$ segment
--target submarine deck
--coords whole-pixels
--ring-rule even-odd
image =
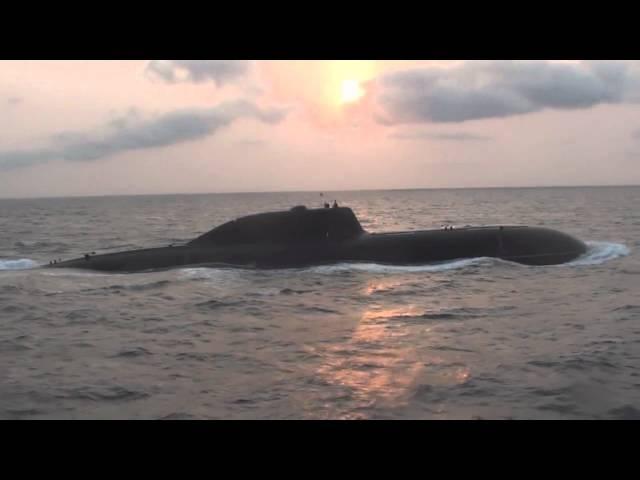
[[[532,228],[525,225],[488,225],[486,226],[471,226],[457,227],[449,229],[441,228],[424,229],[416,230],[409,230],[386,232],[365,232],[368,234],[374,236],[388,236],[420,233],[435,232],[444,232],[477,231],[483,231],[499,229],[521,229]]]

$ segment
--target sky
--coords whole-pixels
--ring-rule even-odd
[[[46,197],[53,196],[370,189],[441,188],[640,184],[640,61],[383,61],[361,60],[318,61],[178,60],[120,61],[50,61],[0,61],[0,197]]]

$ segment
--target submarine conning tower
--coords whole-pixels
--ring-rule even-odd
[[[318,241],[328,239],[337,241],[350,239],[365,232],[351,208],[343,207],[309,209],[304,206],[297,206],[285,211],[271,212],[255,214],[243,217],[227,222],[196,238],[187,244],[193,246],[250,244],[261,243],[282,243],[308,241]]]

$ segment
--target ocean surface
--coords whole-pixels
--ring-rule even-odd
[[[640,187],[566,188],[381,191],[313,193],[227,194],[0,200],[0,419],[640,419]],[[300,269],[272,270],[185,268],[155,273],[113,274],[35,268],[54,259],[185,241],[237,216],[306,204],[310,207],[335,198],[341,205],[352,207],[368,231],[412,230],[451,225],[521,224],[554,227],[587,241],[591,248],[584,257],[563,266],[529,267],[492,259],[469,259],[416,267],[394,267],[371,264],[345,264]]]

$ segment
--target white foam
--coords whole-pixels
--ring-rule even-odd
[[[343,263],[335,265],[320,266],[310,268],[311,271],[319,273],[326,273],[331,274],[343,271],[360,271],[374,273],[409,273],[432,272],[440,272],[458,269],[494,261],[496,259],[492,259],[485,257],[477,257],[479,258],[462,259],[426,265],[388,265],[372,263]]]
[[[21,270],[33,268],[39,265],[36,262],[30,259],[26,259],[4,260],[0,259],[0,270]]]
[[[185,278],[204,280],[221,280],[234,278],[240,276],[242,269],[233,270],[227,267],[196,267],[192,268],[183,268],[179,269],[181,276]]]
[[[608,242],[600,242],[592,241],[586,243],[588,247],[588,251],[583,255],[575,260],[562,265],[563,266],[579,266],[598,265],[617,258],[628,255],[630,252],[629,248],[623,244]]]
[[[518,267],[527,267],[524,265],[496,258],[484,257],[454,260],[426,265],[388,265],[373,263],[345,263],[308,267],[293,270],[300,270],[323,274],[333,274],[341,272],[367,272],[376,274],[395,273],[418,273],[422,272],[433,273],[455,270],[477,265],[498,264],[506,264]],[[617,243],[592,241],[586,243],[589,249],[584,255],[573,261],[559,265],[556,267],[597,265],[630,254],[629,248],[622,244]],[[190,278],[209,279],[220,280],[234,274],[237,270],[221,267],[199,267],[181,269],[182,274]]]
[[[215,275],[215,269],[197,268],[180,268],[179,271],[180,275],[187,278],[200,279],[206,279],[210,278]]]

